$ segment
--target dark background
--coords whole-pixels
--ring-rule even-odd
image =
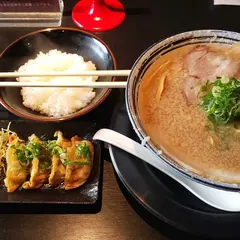
[[[87,215],[73,214],[70,215],[66,214],[44,214],[40,215],[32,214],[4,214],[0,215],[0,239],[17,239],[21,240],[36,239],[62,239],[66,240],[89,239],[101,239],[105,240],[110,239],[120,240],[129,239],[167,239],[162,235],[166,235],[170,238],[179,239],[182,235],[183,239],[187,239],[188,237],[170,227],[165,223],[155,223],[151,216],[137,205],[120,183],[118,183],[110,162],[108,154],[106,154],[104,164],[102,208],[100,213]],[[182,32],[190,30],[205,29],[219,29],[239,31],[239,15],[240,11],[239,7],[234,6],[214,6],[212,0],[126,0],[122,1],[125,6],[127,14],[125,21],[117,28],[111,31],[96,34],[107,43],[113,52],[117,61],[118,69],[130,69],[134,62],[143,51],[155,42],[166,37]],[[87,119],[96,118],[106,127],[110,123],[111,113],[118,100],[120,91],[115,90],[102,105],[86,117]],[[24,34],[36,30],[31,28],[2,28],[0,31],[0,50],[3,50],[11,42]],[[65,0],[65,9],[62,26],[74,27],[71,17],[71,11],[77,0]],[[8,118],[8,112],[1,112]],[[146,222],[150,223],[154,228],[150,227]]]

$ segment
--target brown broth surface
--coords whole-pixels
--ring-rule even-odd
[[[140,84],[139,91],[138,106],[139,116],[146,132],[157,148],[161,149],[169,155],[177,162],[189,170],[194,172],[200,175],[211,179],[228,183],[240,183],[240,134],[230,127],[226,127],[214,130],[211,123],[207,118],[205,112],[197,105],[189,104],[182,90],[182,82],[186,74],[182,64],[184,58],[194,45],[177,49],[159,58],[150,68],[144,77]],[[159,101],[156,97],[160,79],[164,71],[169,70],[165,82],[163,92]],[[156,68],[167,61],[171,61],[171,64],[160,70],[151,79],[150,77]],[[219,51],[224,51],[225,47],[211,44],[210,47],[219,48]]]

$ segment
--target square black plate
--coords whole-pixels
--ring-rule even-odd
[[[7,193],[5,187],[0,187],[0,213],[58,213],[95,213],[100,211],[101,207],[102,168],[101,155],[101,147],[100,142],[94,141],[95,154],[93,167],[88,181],[83,185],[76,189],[67,191],[60,189],[47,189],[45,188],[25,191],[27,190],[16,191],[13,193]],[[18,120],[13,120],[11,123],[11,130],[16,132],[20,138],[25,140],[33,133],[40,137],[40,136],[45,135],[48,139],[52,139],[53,135],[56,130],[61,130],[65,136],[69,138],[75,135],[78,135],[83,138],[91,140],[92,137],[97,129],[96,123],[92,122],[73,121],[56,123],[39,123],[30,121]],[[8,120],[0,120],[0,128],[6,128],[9,122]]]

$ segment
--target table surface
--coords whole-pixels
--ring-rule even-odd
[[[152,227],[145,222],[149,222],[150,216],[139,206],[134,201],[115,176],[113,168],[110,162],[105,160],[104,165],[102,208],[98,214],[82,215],[77,214],[65,215],[60,214],[54,215],[49,214],[39,215],[33,214],[29,215],[19,214],[4,214],[0,215],[0,239],[16,239],[20,240],[37,239],[59,239],[63,240],[92,239],[113,239],[117,240],[132,239],[164,239],[175,238],[179,239],[180,233],[164,223]],[[155,42],[166,37],[182,32],[190,30],[203,29],[222,29],[235,31],[239,31],[238,18],[240,11],[240,7],[232,6],[214,6],[213,1],[205,0],[198,1],[188,0],[150,0],[146,1],[142,0],[126,0],[122,1],[126,8],[127,15],[125,21],[117,28],[111,31],[96,34],[107,43],[112,50],[117,60],[118,69],[130,69],[137,57],[147,48]],[[0,50],[4,49],[11,41],[24,34],[33,30],[30,28],[26,29],[20,28],[2,28],[0,31]],[[65,11],[62,26],[74,27],[71,17],[71,11],[74,5],[77,1],[69,0],[65,0]],[[113,106],[117,101],[115,96],[120,92],[113,91],[107,102],[114,100]],[[110,112],[106,118],[110,119]],[[110,122],[106,121],[106,127]],[[106,154],[106,159],[110,157]],[[102,110],[105,109],[103,104]]]

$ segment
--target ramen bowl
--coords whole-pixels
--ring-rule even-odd
[[[128,82],[125,97],[128,114],[132,125],[139,138],[154,154],[158,156],[159,161],[163,161],[185,176],[205,184],[220,188],[235,190],[240,189],[240,178],[236,182],[233,176],[233,181],[215,178],[215,176],[207,175],[199,170],[189,165],[187,166],[184,162],[178,161],[171,156],[173,155],[163,148],[158,147],[152,140],[146,130],[145,125],[140,115],[139,104],[139,96],[141,84],[149,73],[150,69],[157,61],[175,50],[188,46],[202,44],[221,44],[221,46],[227,46],[232,45],[240,41],[240,34],[234,32],[219,30],[198,30],[196,31],[187,32],[179,34],[158,42],[146,50],[136,61],[128,78]],[[223,175],[228,171],[229,165],[228,161],[223,162],[222,158],[223,165],[222,167]],[[240,175],[240,170],[236,169],[237,174],[239,178]],[[183,143],[186,139],[182,139]]]

